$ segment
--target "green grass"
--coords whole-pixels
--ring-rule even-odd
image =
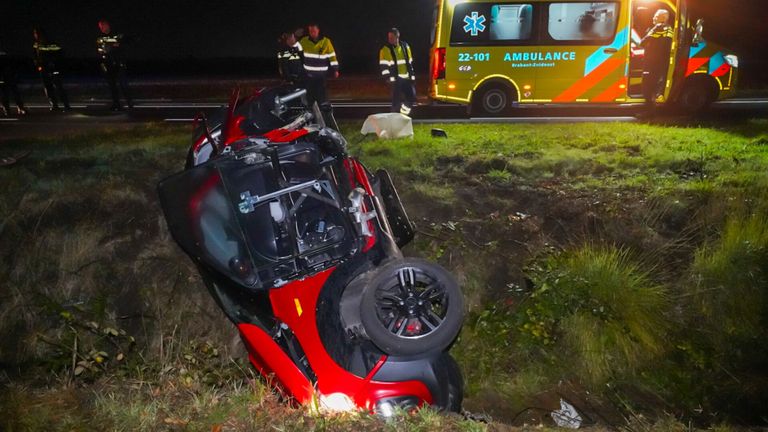
[[[668,191],[672,189],[686,190],[699,187],[704,183],[720,187],[739,184],[757,177],[764,177],[763,168],[768,157],[768,146],[762,144],[768,136],[768,120],[752,120],[728,130],[700,127],[670,127],[631,123],[547,125],[415,125],[415,139],[383,141],[366,141],[351,150],[373,167],[384,167],[398,174],[416,175],[435,166],[454,165],[471,169],[474,161],[475,170],[492,178],[501,175],[508,180],[500,171],[513,172],[516,181],[539,181],[555,177],[565,179],[574,187],[602,186],[616,188],[642,186],[648,190]],[[433,140],[428,134],[431,127],[443,128],[450,138]],[[358,132],[350,130],[348,136]]]

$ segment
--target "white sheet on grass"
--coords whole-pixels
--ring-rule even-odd
[[[381,139],[396,138],[413,137],[413,127],[411,118],[401,113],[383,113],[370,115],[363,124],[361,131],[363,135],[374,133]]]

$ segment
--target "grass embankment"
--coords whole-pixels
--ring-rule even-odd
[[[719,130],[707,127],[670,127],[632,124],[526,125],[445,125],[449,139],[429,139],[429,126],[416,126],[416,139],[353,144],[350,149],[371,168],[389,168],[420,234],[406,252],[439,261],[460,277],[470,310],[464,329],[453,350],[466,377],[466,407],[512,424],[549,422],[547,414],[564,398],[580,408],[589,422],[664,430],[683,427],[675,419],[711,424],[731,421],[758,424],[766,396],[766,302],[768,298],[768,222],[765,217],[768,156],[768,121],[753,121]],[[231,327],[206,293],[188,260],[178,252],[166,232],[153,189],[158,179],[180,168],[189,138],[185,129],[154,126],[123,133],[3,145],[3,151],[33,147],[36,153],[22,163],[0,171],[0,279],[4,287],[0,301],[0,357],[8,386],[2,399],[5,428],[142,429],[173,428],[204,430],[217,426],[258,429],[269,423],[287,429],[474,429],[482,425],[426,412],[388,427],[371,418],[327,418],[282,406],[237,358],[242,358]],[[347,125],[346,136],[356,142],[356,125]]]

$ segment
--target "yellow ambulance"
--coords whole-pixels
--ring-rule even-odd
[[[691,111],[703,109],[713,101],[731,96],[734,92],[737,78],[738,58],[733,54],[702,38],[703,22],[692,23],[685,0],[622,0],[594,2],[567,0],[522,0],[514,2],[479,0],[438,0],[436,4],[431,55],[430,97],[435,100],[469,105],[472,115],[502,115],[518,104],[629,104],[642,102],[643,48],[639,41],[653,25],[653,15],[660,9],[668,10],[673,34],[668,73],[658,101],[666,103],[676,103]]]

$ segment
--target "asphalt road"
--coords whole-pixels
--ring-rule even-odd
[[[106,109],[106,103],[100,101],[72,105],[73,111],[50,113],[46,104],[32,104],[28,106],[30,114],[19,117],[0,118],[0,141],[22,138],[44,137],[59,134],[85,133],[106,128],[124,128],[139,123],[151,122],[190,123],[197,113],[215,111],[225,103],[195,103],[167,101],[139,100],[132,111],[114,113]],[[589,122],[627,122],[638,121],[634,116],[640,108],[636,105],[605,107],[538,105],[519,106],[508,118],[476,118],[467,116],[466,106],[436,104],[417,106],[412,114],[415,123],[566,123]],[[695,120],[719,122],[734,121],[752,118],[768,118],[768,99],[732,99],[714,104],[708,112]],[[388,104],[380,102],[366,102],[336,101],[333,109],[338,120],[361,120],[371,114],[388,111]],[[668,123],[689,123],[690,117],[665,115],[654,121]]]

